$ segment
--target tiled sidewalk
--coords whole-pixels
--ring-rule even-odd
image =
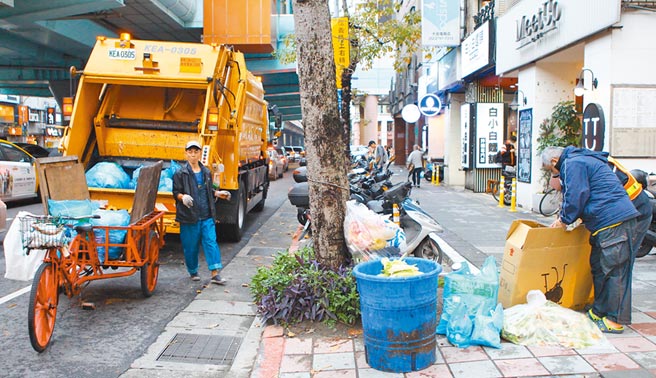
[[[345,378],[430,377],[445,377],[468,378],[550,376],[611,377],[656,377],[656,313],[635,313],[635,323],[621,335],[610,335],[598,345],[583,349],[576,349],[556,347],[527,347],[503,341],[501,349],[474,346],[464,349],[454,347],[447,341],[445,336],[437,335],[437,357],[435,365],[423,370],[404,374],[381,372],[368,366],[365,359],[362,335],[357,333],[349,338],[286,337],[282,327],[269,325],[265,328],[257,362],[252,377],[257,378],[326,378],[341,377]]]

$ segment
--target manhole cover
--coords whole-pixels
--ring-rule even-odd
[[[186,334],[178,333],[173,339],[162,353],[158,356],[157,360],[164,361],[202,364],[231,365],[242,341],[241,337],[210,335]]]
[[[277,248],[256,247],[252,247],[248,253],[248,255],[268,256],[272,256],[277,252],[281,250],[280,248],[276,249]]]

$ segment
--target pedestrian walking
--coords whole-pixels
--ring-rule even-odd
[[[407,166],[409,174],[412,178],[413,186],[420,188],[421,173],[423,170],[423,161],[424,163],[423,152],[418,144],[413,145],[413,151],[409,155],[407,159]]]
[[[631,324],[631,286],[633,265],[635,257],[633,245],[633,235],[636,224],[636,218],[639,214],[616,175],[609,166],[607,157],[604,153],[569,146],[565,148],[559,147],[548,147],[541,153],[543,169],[551,173],[553,181],[558,178],[563,194],[563,204],[559,216],[551,227],[573,227],[579,218],[591,234],[590,239],[591,249],[590,262],[594,288],[594,303],[586,313],[604,333],[623,333],[624,325]]]
[[[373,169],[377,172],[381,172],[387,163],[389,158],[386,149],[382,145],[378,145],[373,139],[368,144],[369,149],[372,156],[374,164]]]
[[[196,141],[189,141],[185,147],[186,163],[173,175],[173,195],[176,201],[176,221],[180,223],[180,237],[183,249],[186,267],[192,281],[199,281],[198,264],[199,245],[202,245],[208,267],[211,273],[211,283],[224,285],[227,281],[219,276],[219,270],[223,268],[221,260],[220,250],[216,240],[215,222],[216,212],[214,201],[218,199],[229,200],[231,196],[230,192],[223,190],[214,190],[210,170],[200,162],[201,154],[201,144]]]

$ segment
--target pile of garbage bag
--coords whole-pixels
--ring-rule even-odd
[[[389,254],[387,247],[393,247],[397,252],[401,250],[405,249],[405,234],[399,226],[385,217],[372,211],[362,204],[352,200],[346,203],[346,214],[344,224],[344,233],[348,249],[355,261],[365,261],[382,257]]]
[[[131,177],[122,166],[114,162],[99,162],[86,172],[85,175],[88,187],[101,188],[126,189],[135,189],[137,184],[138,179],[141,168],[140,166],[134,170]],[[169,167],[161,171],[158,187],[158,191],[163,191],[172,192],[172,179],[175,172],[182,166],[175,161],[171,160]]]

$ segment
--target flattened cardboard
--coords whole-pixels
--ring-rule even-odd
[[[592,302],[592,279],[589,262],[590,251],[589,232],[582,226],[569,232],[561,228],[552,228],[530,220],[515,220],[511,226],[507,235],[500,275],[499,300],[505,309],[517,304],[526,303],[526,294],[531,290],[541,290],[549,300],[571,309],[580,310]]]

